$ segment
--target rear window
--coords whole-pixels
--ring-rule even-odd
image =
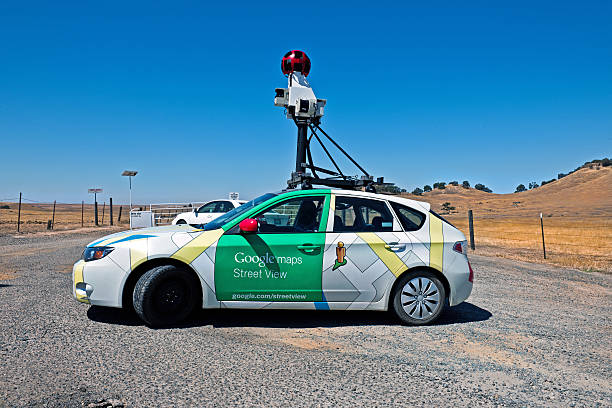
[[[397,215],[405,231],[415,231],[421,228],[425,221],[426,215],[412,208],[391,201],[390,203]]]

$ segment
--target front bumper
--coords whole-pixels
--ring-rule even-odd
[[[112,253],[106,257],[99,260],[86,262],[80,259],[73,267],[73,295],[77,301],[94,305],[114,307],[122,307],[122,289],[127,277],[127,272],[111,259]]]

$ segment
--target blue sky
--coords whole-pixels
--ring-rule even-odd
[[[518,183],[546,180],[592,159],[612,155],[612,3],[608,1],[562,2],[394,2],[312,2],[297,4],[177,2],[105,2],[104,6],[91,2],[1,2],[0,16],[0,199],[23,195],[38,201],[78,202],[90,199],[85,190],[92,186],[105,188],[100,201],[112,195],[115,202],[128,202],[128,181],[119,175],[127,168],[141,171],[134,181],[134,202],[200,201],[226,196],[229,191],[239,191],[244,199],[283,188],[295,161],[295,127],[273,103],[274,88],[287,85],[280,69],[280,59],[289,49],[304,49],[313,61],[309,79],[318,97],[328,100],[322,127],[346,147],[370,173],[409,189],[438,181],[467,180],[486,184],[496,192],[512,192]]]

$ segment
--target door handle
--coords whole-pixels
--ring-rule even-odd
[[[405,249],[405,244],[401,244],[397,242],[392,242],[388,244],[385,244],[384,248],[393,251],[401,251]]]
[[[320,247],[316,245],[310,244],[301,244],[303,245],[299,245],[296,247],[300,250],[309,251],[313,251],[319,249]]]

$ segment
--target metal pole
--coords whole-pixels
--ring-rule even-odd
[[[121,205],[120,208],[118,218],[118,223],[122,222],[121,221],[122,207]]]
[[[302,167],[302,163],[306,163],[306,147],[308,143],[307,140],[307,135],[308,127],[307,123],[302,123],[296,122],[298,129],[297,147],[296,162],[296,173],[304,173],[304,168]]]
[[[474,234],[473,219],[473,212],[470,208],[470,210],[468,210],[469,228],[470,240],[470,246],[472,250],[475,250]]]
[[[103,204],[102,217],[101,223],[103,226],[104,221],[105,207],[105,201]]]
[[[97,193],[94,193],[94,206],[95,226],[98,226],[98,210],[97,197]]]
[[[541,229],[542,237],[543,255],[544,259],[546,259],[545,241],[544,234],[543,222],[543,218],[542,213],[540,213]]]
[[[113,206],[112,197],[109,198],[110,202],[110,225],[112,226],[114,225],[113,214]]]
[[[53,211],[51,227],[51,229],[54,229],[54,222],[56,207],[56,200],[54,200]]]
[[[130,208],[130,212],[131,214],[132,206],[132,189],[131,176],[129,176],[129,190]]]
[[[82,201],[82,213],[81,226],[84,227],[84,201]]]
[[[21,208],[22,198],[22,194],[20,191],[19,197],[18,214],[18,219],[17,232],[20,232],[20,222]]]

